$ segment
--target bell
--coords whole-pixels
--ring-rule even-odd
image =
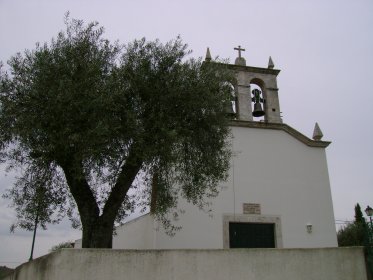
[[[235,113],[233,109],[232,103],[231,101],[227,101],[225,107],[226,105],[225,112],[229,117],[233,117],[235,114]]]
[[[265,115],[265,113],[262,108],[261,104],[258,102],[256,103],[254,103],[254,108],[253,113],[252,113],[254,117],[260,117]]]

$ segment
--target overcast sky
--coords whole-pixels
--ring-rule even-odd
[[[312,136],[314,124],[318,122],[326,140],[333,141],[327,150],[331,186],[336,220],[353,220],[353,207],[358,201],[364,210],[369,203],[373,207],[373,147],[371,143],[373,138],[373,85],[373,71],[373,0],[311,0],[232,0],[221,1],[213,0],[115,1],[111,0],[103,1],[58,1],[54,0],[38,1],[0,0],[0,60],[5,62],[15,53],[34,48],[36,42],[47,42],[64,28],[63,18],[66,11],[70,11],[71,17],[81,19],[86,22],[97,21],[105,27],[107,38],[125,43],[143,37],[152,40],[157,38],[165,42],[180,35],[193,51],[192,57],[205,56],[206,47],[210,47],[212,56],[228,57],[232,63],[238,54],[232,49],[240,44],[246,50],[243,54],[249,66],[267,67],[268,57],[272,56],[276,68],[281,70],[278,79],[280,104],[284,122],[308,136]],[[32,233],[19,230],[14,234],[9,234],[9,227],[15,218],[13,211],[5,206],[9,203],[0,197],[0,265],[16,266],[28,259],[31,245]],[[68,221],[60,225],[51,227],[45,232],[38,232],[34,257],[46,254],[50,247],[60,242],[80,238],[80,233],[69,228]],[[0,173],[0,195],[12,183],[12,176]]]

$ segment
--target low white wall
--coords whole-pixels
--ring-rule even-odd
[[[363,280],[367,279],[363,250],[360,246],[350,248],[296,249],[238,249],[216,250],[138,250],[84,249],[63,249],[19,266],[13,275],[4,279],[11,280],[24,280],[28,279],[49,280],[93,280],[97,279],[156,280],[166,280],[171,279],[176,280],[222,280],[249,279],[272,280],[320,280],[324,279],[331,280],[346,280],[356,279]]]

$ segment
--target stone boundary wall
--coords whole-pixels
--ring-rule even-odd
[[[361,280],[367,279],[363,247],[346,248],[296,249],[233,249],[211,250],[122,250],[100,249],[62,249],[24,264],[16,268],[14,274],[2,279],[11,280],[24,280],[28,279],[49,280],[93,280],[109,279],[114,280],[118,279],[133,280],[222,280],[248,279],[269,280],[348,280],[354,279]]]

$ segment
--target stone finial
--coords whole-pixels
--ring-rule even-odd
[[[270,55],[269,59],[268,66],[269,69],[273,69],[274,68],[274,64],[272,59]]]
[[[323,135],[323,134],[317,122],[316,121],[315,125],[312,138],[316,141],[320,141],[322,139]]]
[[[240,47],[242,46],[239,46],[236,48],[233,49],[238,51],[238,56],[235,61],[235,64],[238,65],[246,66],[246,61],[241,55],[241,51],[245,51],[246,50]]]
[[[208,46],[207,49],[205,59],[206,62],[210,62],[212,58],[211,57],[210,51]]]
[[[242,57],[237,57],[235,61],[236,66],[237,65],[246,66],[246,60]]]

